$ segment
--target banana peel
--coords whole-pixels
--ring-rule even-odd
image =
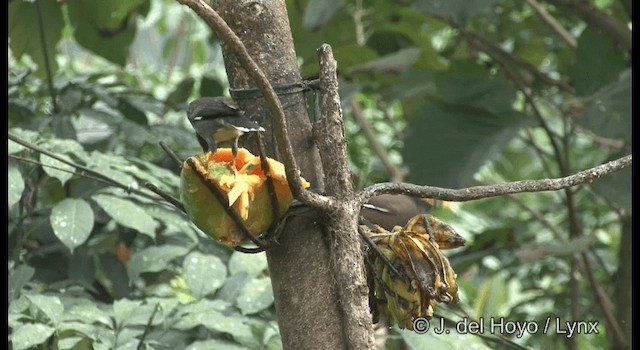
[[[432,318],[436,303],[459,303],[459,298],[456,280],[457,276],[446,256],[442,254],[441,249],[448,249],[464,246],[465,240],[450,226],[427,213],[413,217],[404,227],[397,226],[390,232],[376,225],[373,229],[363,225],[362,229],[369,234],[378,249],[386,259],[386,263],[373,249],[368,250],[367,257],[370,261],[368,275],[371,280],[369,284],[373,286],[371,305],[376,308],[373,314],[384,319],[389,325],[396,324],[401,328],[413,330],[413,321],[419,317]],[[390,264],[399,272],[400,276],[392,273],[388,265]]]

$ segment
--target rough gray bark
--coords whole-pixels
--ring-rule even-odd
[[[284,347],[288,349],[321,349],[370,348],[373,340],[372,332],[364,335],[372,341],[363,343],[353,339],[353,324],[346,315],[352,314],[349,310],[364,304],[363,312],[368,315],[369,311],[366,302],[366,283],[364,293],[364,300],[352,306],[338,290],[342,287],[349,289],[354,282],[339,277],[344,283],[336,285],[336,275],[332,270],[335,258],[328,243],[338,241],[325,236],[319,212],[312,211],[288,220],[284,232],[278,239],[279,244],[267,251],[267,255],[274,293],[277,315]],[[275,88],[292,85],[301,81],[284,1],[218,1],[215,9],[241,40],[249,53]],[[323,189],[323,177],[318,152],[313,142],[310,123],[303,94],[299,92],[279,96],[285,109],[291,144],[302,174],[318,191]],[[259,115],[258,121],[266,128],[266,145],[270,156],[279,159],[272,126],[264,101],[260,98],[237,99],[241,107],[251,116]],[[223,52],[231,90],[255,89],[256,85],[224,43]],[[353,219],[357,213],[351,212],[348,226],[356,233]],[[352,244],[358,251],[355,260],[361,258],[358,241],[339,244]],[[361,274],[360,279],[364,280],[364,274],[356,267],[351,275]],[[367,323],[371,331],[370,316],[368,320],[357,320],[360,325]],[[332,216],[332,222],[341,221],[346,216]],[[328,230],[332,238],[343,233],[333,230]]]

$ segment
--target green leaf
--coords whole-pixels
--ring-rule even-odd
[[[9,34],[9,45],[14,55],[19,59],[25,54],[29,55],[38,66],[37,75],[41,77],[46,77],[46,72],[45,66],[48,65],[54,75],[58,67],[56,61],[56,50],[57,44],[61,38],[64,25],[63,17],[60,4],[55,1],[10,1],[8,14],[9,22],[8,34]],[[44,38],[40,38],[38,28],[42,25]],[[42,42],[44,41],[44,49],[47,55],[44,55]],[[38,16],[38,6],[39,8],[40,16]]]
[[[73,349],[75,346],[79,345],[81,341],[88,339],[83,337],[73,336],[75,337],[71,337],[60,339],[59,338],[57,345],[59,350]],[[89,347],[90,343],[85,345]]]
[[[243,350],[247,347],[239,345],[235,343],[223,340],[211,339],[210,340],[198,341],[194,342],[187,347],[186,350]]]
[[[37,132],[30,130],[23,129],[19,128],[11,128],[9,134],[10,134],[19,139],[31,143],[36,143],[39,138],[40,134]],[[27,148],[11,140],[9,140],[8,147],[8,154],[14,154],[22,151]]]
[[[352,67],[349,70],[350,73],[363,72],[390,73],[397,73],[402,72],[410,68],[417,61],[421,54],[422,50],[421,48],[413,47],[409,47],[381,57],[358,66]]]
[[[481,338],[473,334],[464,334],[460,333],[454,328],[445,328],[443,334],[436,334],[433,328],[441,328],[440,322],[438,318],[434,318],[430,320],[429,330],[423,334],[407,330],[401,330],[396,327],[402,338],[411,349],[448,349],[467,350],[476,349],[480,350],[485,349],[492,349],[484,343]]]
[[[501,314],[501,308],[509,299],[509,292],[507,288],[507,285],[504,274],[498,274],[485,280],[482,284],[478,293],[478,297],[474,300],[474,307],[476,311],[477,318],[484,317],[494,317]]]
[[[231,275],[234,275],[244,273],[250,276],[254,277],[259,275],[267,269],[267,262],[266,255],[262,254],[247,254],[239,252],[234,252],[231,256],[228,263],[229,271]]]
[[[69,321],[73,320],[80,321],[87,323],[97,323],[110,328],[114,327],[113,322],[109,314],[105,311],[99,308],[94,304],[87,303],[83,305],[73,305],[65,315],[65,321]]]
[[[114,196],[102,194],[98,194],[91,197],[95,202],[110,216],[119,224],[133,229],[150,237],[155,239],[155,231],[157,227],[157,223],[141,208],[132,202]]]
[[[24,286],[30,281],[34,274],[35,270],[34,268],[28,265],[23,264],[11,271],[8,280],[8,299],[9,303],[16,299],[21,295],[21,291]]]
[[[70,22],[74,30],[74,36],[78,44],[114,63],[124,66],[129,53],[129,48],[135,36],[136,28],[136,21],[130,20],[140,6],[145,4],[148,0],[135,0],[131,1],[121,0],[107,0],[96,2],[89,0],[75,0],[67,3]]]
[[[85,201],[81,199],[77,199],[67,198],[56,205],[52,210],[50,217],[50,222],[55,234],[61,242],[73,252],[74,249],[84,243],[90,235],[94,224],[94,214],[89,204]]]
[[[54,296],[48,296],[39,294],[37,295],[25,295],[31,302],[35,306],[45,314],[50,321],[53,326],[57,327],[62,319],[63,314],[64,310],[64,306],[58,297]]]
[[[114,301],[113,306],[113,313],[115,321],[117,327],[120,327],[124,325],[126,320],[134,316],[143,302],[139,300],[130,300],[124,298],[119,300]]]
[[[199,96],[219,96],[223,95],[224,91],[223,85],[215,78],[207,76],[203,76],[200,83]]]
[[[223,285],[227,274],[226,267],[222,261],[218,257],[210,255],[206,255],[196,251],[189,254],[184,260],[183,267],[186,284],[196,297],[201,298],[209,294],[214,292]]]
[[[453,105],[463,105],[483,109],[496,115],[509,114],[513,113],[512,103],[516,96],[516,91],[514,87],[508,83],[504,81],[496,79],[492,79],[488,76],[483,74],[457,73],[440,74],[436,80],[436,84],[442,96],[444,102]]]
[[[25,187],[25,184],[21,174],[18,168],[15,164],[10,163],[8,171],[8,207],[10,208],[14,205],[19,202]]]
[[[240,295],[237,297],[236,302],[243,315],[253,314],[261,311],[271,306],[274,300],[273,293],[271,285],[271,281],[269,277],[265,277],[259,278],[253,280],[245,286]]]
[[[73,176],[72,172],[74,172],[75,168],[63,162],[48,156],[44,154],[40,154],[40,161],[43,165],[43,169],[46,174],[50,176],[58,179],[61,183],[63,185]],[[69,161],[71,161],[70,157],[63,155],[58,155],[59,157]],[[67,169],[67,171],[60,170],[56,168]]]
[[[577,93],[583,96],[590,95],[606,84],[617,78],[621,71],[629,66],[623,57],[621,52],[617,47],[615,41],[611,40],[610,36],[588,26],[583,32],[578,40],[578,47],[576,51],[576,61],[574,65],[569,68],[569,74]]]
[[[409,123],[407,139],[405,140],[404,155],[405,162],[411,169],[410,182],[453,188],[459,188],[467,185],[481,165],[500,154],[501,149],[517,134],[518,130],[528,122],[517,113],[506,113],[498,115],[490,113],[485,110],[462,106],[448,106],[441,104],[435,103],[425,105]]]
[[[148,119],[144,111],[138,108],[131,100],[128,96],[123,96],[118,99],[118,109],[124,117],[132,121],[137,124],[144,126],[148,125]]]
[[[337,0],[333,1],[308,1],[304,12],[303,23],[303,28],[308,31],[315,31],[323,27],[328,23],[329,23],[336,13],[342,9],[344,5],[344,0]]]
[[[593,189],[598,193],[609,200],[616,203],[624,208],[631,214],[632,212],[632,167],[627,167],[622,170],[599,179],[592,184]]]
[[[187,77],[181,81],[175,89],[169,95],[165,102],[171,106],[178,107],[185,103],[192,93],[194,88],[195,79],[191,77]]]
[[[627,69],[615,80],[610,83],[603,86],[591,96],[585,106],[584,117],[577,121],[586,128],[601,136],[630,143],[632,135],[632,94],[631,69]]]
[[[250,326],[247,323],[245,318],[234,316],[226,316],[221,313],[215,312],[205,314],[201,314],[200,320],[202,325],[212,330],[224,333],[229,334],[233,337],[233,339],[242,344],[251,345],[250,348],[256,348],[259,344],[254,336]]]
[[[446,19],[450,19],[455,23],[463,27],[466,25],[470,18],[478,14],[487,13],[493,13],[493,7],[497,0],[476,0],[472,1],[462,0],[416,0],[413,6],[418,10],[426,14],[433,15],[437,17],[443,17]]]
[[[166,245],[162,246],[152,246],[137,252],[132,256],[127,266],[128,272],[131,279],[136,279],[141,272],[157,272],[166,269],[168,265],[171,261],[188,253],[188,249],[183,247],[170,245]]]
[[[11,335],[11,342],[14,350],[31,349],[36,346],[45,342],[49,337],[53,335],[55,328],[50,327],[42,324],[33,324],[29,323],[21,326],[16,329],[14,329]]]

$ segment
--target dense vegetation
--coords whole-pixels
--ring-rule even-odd
[[[12,349],[178,349],[281,348],[265,256],[236,253],[201,234],[182,214],[142,186],[148,182],[178,196],[179,169],[157,144],[163,140],[183,159],[200,151],[184,112],[186,103],[195,97],[224,95],[228,86],[216,37],[189,9],[169,0],[9,1],[9,108],[8,215],[9,326]],[[318,74],[314,50],[324,42],[332,45],[338,63],[350,161],[357,187],[390,180],[454,188],[527,179],[559,178],[631,153],[631,100],[630,1],[527,0],[299,1],[287,1],[291,26],[302,73],[308,79]],[[448,344],[455,347],[597,348],[623,346],[630,341],[631,171],[627,169],[587,185],[556,192],[524,194],[467,202],[433,212],[467,238],[467,246],[447,253],[458,276],[462,303],[456,308],[439,307],[436,314],[453,322],[504,317],[505,321],[534,323],[540,328],[533,334],[459,334],[453,327],[450,334],[418,334],[391,328],[380,342],[382,348],[399,349],[403,341],[415,349]],[[597,333],[566,337],[567,321],[598,321]],[[552,321],[547,336],[541,332],[547,320]],[[369,127],[375,141],[363,129]]]

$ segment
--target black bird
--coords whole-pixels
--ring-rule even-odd
[[[187,116],[191,124],[196,132],[198,141],[204,152],[210,151],[215,152],[219,144],[227,142],[231,144],[234,162],[238,152],[238,140],[244,133],[266,131],[256,122],[251,120],[245,116],[232,99],[224,97],[201,97],[191,102],[187,109]]]

